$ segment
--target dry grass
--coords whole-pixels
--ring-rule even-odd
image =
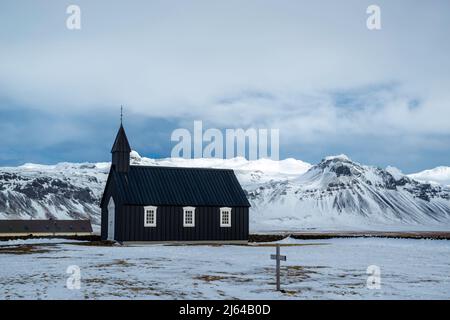
[[[294,265],[292,266],[282,266],[280,269],[280,273],[284,280],[287,284],[298,283],[304,280],[310,279],[314,274],[319,274],[318,269],[328,268],[324,266],[306,266]],[[275,268],[271,267],[272,268],[265,268],[265,271],[270,274],[275,274]]]
[[[325,245],[329,245],[329,243],[314,243],[296,244],[285,244],[267,243],[250,243],[247,245],[251,246],[262,247],[275,247],[278,245],[281,247],[291,247],[310,246]]]
[[[71,245],[86,246],[94,246],[107,247],[111,247],[116,245],[117,244],[113,241],[90,241],[86,242],[78,242],[80,243],[74,242],[72,242],[66,243]]]
[[[123,259],[116,259],[108,263],[100,264],[94,266],[94,268],[100,268],[117,267],[131,267],[135,265],[135,264],[129,262]]]
[[[194,279],[199,280],[206,281],[204,282],[220,281],[228,278],[229,277],[214,275],[202,275],[194,277]]]
[[[244,278],[232,275],[200,275],[195,277],[194,278],[194,279],[199,280],[206,282],[221,281],[243,282],[249,282],[253,281],[252,279],[248,278]]]
[[[29,254],[39,254],[51,252],[50,251],[49,249],[37,248],[37,246],[33,245],[21,245],[19,246],[10,246],[0,247],[0,254],[14,254],[18,255]]]

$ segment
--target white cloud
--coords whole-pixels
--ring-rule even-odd
[[[19,4],[10,0],[0,14],[0,20],[7,26],[0,31],[0,94],[18,103],[56,113],[80,113],[92,108],[115,108],[124,103],[128,111],[148,116],[201,119],[220,126],[273,126],[283,128],[285,135],[304,139],[311,142],[339,134],[403,135],[450,134],[450,93],[450,70],[448,32],[450,28],[450,6],[448,1],[436,1],[433,5],[403,1],[377,1],[382,11],[382,31],[368,31],[365,23],[368,1],[241,1],[140,1],[134,2],[78,1],[82,11],[82,31],[65,30],[65,9],[69,2],[52,3],[36,1]],[[336,105],[332,93],[349,94],[353,90],[367,90],[356,97],[362,105],[357,108]],[[371,87],[396,83],[391,90],[371,90]],[[420,101],[416,109],[408,106],[412,100]]]

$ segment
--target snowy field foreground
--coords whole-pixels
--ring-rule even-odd
[[[282,286],[284,293],[274,292],[274,261],[268,258],[275,250],[273,243],[256,246],[172,246],[156,245],[137,247],[109,247],[88,245],[82,242],[74,242],[35,240],[0,242],[0,299],[229,299],[450,299],[450,241],[441,240],[371,239],[350,239],[312,240],[307,241],[288,239],[280,241],[282,254],[287,255],[287,262],[282,262]],[[70,265],[79,266],[81,273],[81,288],[73,290],[66,289],[66,281],[71,275],[65,272]],[[368,265],[378,265],[381,270],[381,289],[367,289]]]

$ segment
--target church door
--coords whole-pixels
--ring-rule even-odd
[[[108,235],[107,240],[109,240],[114,241],[115,221],[115,206],[113,198],[111,196],[108,206]]]

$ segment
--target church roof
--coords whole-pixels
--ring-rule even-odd
[[[228,169],[192,168],[152,166],[131,166],[128,173],[117,172],[116,170],[112,170],[112,174],[116,184],[117,190],[124,204],[139,205],[213,206],[240,206],[249,207],[250,205],[243,190],[238,181],[233,171]]]
[[[131,152],[131,150],[125,131],[122,125],[121,123],[121,125],[118,132],[113,146],[111,152]]]

